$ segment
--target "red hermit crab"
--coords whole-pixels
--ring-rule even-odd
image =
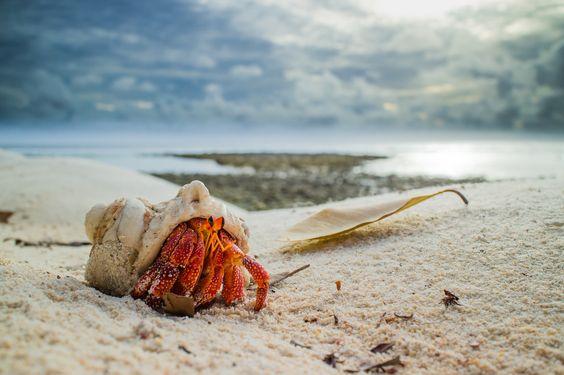
[[[197,306],[204,305],[212,301],[221,289],[221,295],[226,304],[230,304],[244,297],[245,282],[241,267],[245,267],[258,285],[254,310],[259,311],[265,304],[268,291],[269,275],[263,266],[239,249],[231,235],[223,229],[224,221],[223,216],[217,219],[194,218],[180,224],[171,233],[164,244],[158,257],[151,267],[139,278],[131,294],[135,298],[143,298],[148,305],[157,309],[162,306],[162,298],[164,294],[170,291],[180,295],[193,295]]]
[[[162,308],[165,294],[171,292],[179,295],[192,297],[196,306],[203,306],[213,301],[219,292],[227,305],[244,299],[246,278],[243,268],[247,270],[257,285],[256,298],[254,310],[258,311],[265,306],[269,287],[269,275],[265,268],[248,255],[248,229],[242,220],[230,212],[223,203],[211,197],[206,187],[198,180],[181,187],[177,196],[171,200],[154,205],[142,199],[120,198],[111,204],[94,206],[86,215],[86,231],[93,245],[86,268],[85,278],[94,287],[110,294],[122,296],[129,293],[135,298],[141,298],[151,307],[158,310]]]

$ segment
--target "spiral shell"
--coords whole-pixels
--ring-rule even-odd
[[[213,198],[203,183],[198,180],[182,186],[175,198],[154,205],[141,198],[121,198],[108,205],[100,204],[93,206],[86,215],[85,222],[86,233],[93,245],[86,267],[85,278],[90,285],[108,294],[119,296],[128,294],[139,277],[154,261],[170,232],[180,223],[198,217],[224,217],[226,230],[236,239],[237,244],[244,252],[248,252],[248,229],[243,220],[230,212],[224,203]]]

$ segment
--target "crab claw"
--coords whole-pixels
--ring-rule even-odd
[[[227,269],[229,267],[229,263],[233,266],[237,267],[244,266],[250,274],[257,286],[256,298],[254,308],[255,311],[260,311],[266,304],[269,287],[270,278],[269,274],[263,266],[255,260],[243,252],[235,243],[229,234],[223,230],[218,234],[226,255],[225,260]],[[233,285],[233,283],[240,283],[239,275],[240,271],[235,271],[237,276],[233,277],[228,276],[226,285],[223,287],[228,289],[225,293],[226,297],[226,304],[236,298],[241,298],[241,292],[238,285]]]
[[[257,285],[255,305],[254,306],[254,310],[258,312],[266,305],[266,302],[269,288],[270,278],[269,274],[263,266],[247,255],[243,259],[243,264],[249,272]]]

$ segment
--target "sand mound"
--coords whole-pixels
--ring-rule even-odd
[[[90,207],[97,203],[108,203],[120,197],[144,197],[155,203],[170,199],[177,194],[179,186],[154,177],[88,160],[68,158],[26,158],[18,154],[0,150],[0,211],[13,211],[14,215],[9,219],[14,235],[27,240],[56,240],[65,241],[86,240],[83,227],[84,216]],[[29,227],[35,227],[30,232]]]

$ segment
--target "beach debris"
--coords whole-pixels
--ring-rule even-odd
[[[480,348],[480,342],[476,341],[471,341],[469,344],[472,349],[477,350]]]
[[[15,213],[11,211],[0,211],[0,224],[6,224],[8,223],[8,219]]]
[[[25,247],[45,247],[50,248],[54,246],[62,246],[75,247],[86,246],[91,245],[91,242],[85,241],[76,241],[66,242],[45,240],[35,241],[29,241],[18,238],[9,237],[9,238],[4,239],[4,242],[13,240],[16,246]]]
[[[447,189],[432,194],[419,196],[407,199],[376,204],[364,204],[361,206],[339,207],[328,207],[312,215],[289,228],[286,232],[285,237],[288,241],[301,241],[330,238],[344,234],[366,225],[377,222],[407,209],[438,195],[449,192],[456,194],[467,205],[468,201],[464,195],[457,190]]]
[[[371,352],[376,354],[377,353],[385,353],[393,348],[394,344],[392,343],[381,343],[377,345],[370,349]]]
[[[337,358],[336,353],[329,353],[331,354],[327,354],[323,359],[323,362],[334,368],[336,368],[336,365],[339,363],[345,362]]]
[[[397,369],[391,368],[393,369],[386,369],[386,367],[399,366],[404,366],[400,359],[400,356],[396,356],[391,359],[377,364],[364,369],[364,372],[388,373],[395,373]]]
[[[194,354],[189,350],[183,345],[178,345],[178,349],[182,351],[187,354]]]
[[[462,305],[459,302],[459,297],[457,296],[453,293],[445,289],[444,290],[445,297],[443,297],[442,302],[447,309],[450,306],[458,305]]]
[[[309,316],[310,317],[304,317],[304,322],[309,323],[315,323],[319,320],[318,319],[317,317],[313,317]]]
[[[303,348],[306,349],[312,349],[312,347],[308,345],[301,344],[295,341],[296,340],[291,340],[290,343],[291,344],[297,347]]]
[[[278,274],[272,275],[270,283],[270,287],[272,287],[278,284],[288,278],[310,267],[310,264],[305,264],[307,265],[302,266],[295,270]]]
[[[143,199],[121,198],[108,205],[96,205],[87,213],[85,224],[87,234],[93,245],[87,265],[85,277],[89,284],[102,291],[114,295],[122,296],[129,293],[135,298],[143,299],[149,306],[159,311],[176,311],[188,315],[193,314],[190,304],[195,308],[210,305],[220,291],[225,304],[230,305],[243,299],[245,295],[246,276],[244,269],[251,275],[257,285],[254,310],[258,311],[265,307],[270,284],[270,276],[264,267],[248,254],[248,229],[242,220],[230,212],[224,203],[212,198],[204,184],[198,180],[181,187],[177,196],[170,200],[154,205]]]
[[[388,313],[384,312],[380,317],[376,325],[376,329],[377,327],[378,329],[385,320],[386,314]]]
[[[396,313],[394,313],[394,316],[401,319],[408,320],[412,319],[414,315],[413,313],[412,313],[408,315],[404,315]]]
[[[336,282],[335,280],[335,283],[337,291],[340,291],[342,286],[342,284],[341,280],[337,280]]]

